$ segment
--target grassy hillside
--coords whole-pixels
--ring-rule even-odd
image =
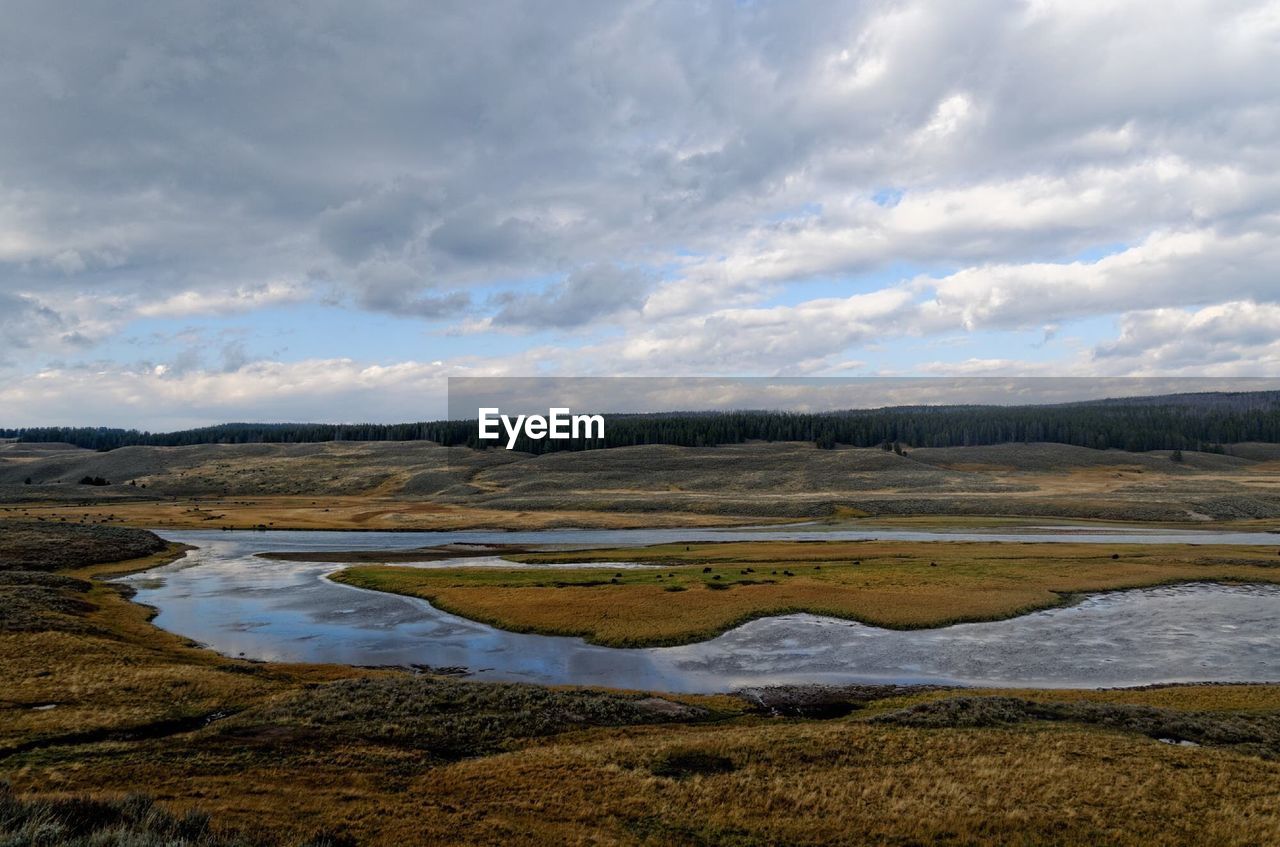
[[[1017,516],[1185,522],[1280,519],[1280,452],[1271,445],[1232,445],[1227,454],[1159,451],[1137,453],[1049,444],[1008,444],[979,447],[909,449],[904,456],[874,448],[821,450],[808,443],[760,443],[698,448],[655,445],[537,456],[506,451],[440,447],[424,442],[337,443],[292,445],[264,444],[123,448],[103,453],[56,445],[0,444],[0,503],[22,506],[9,515],[105,519],[164,526],[449,528],[462,526],[600,524],[641,525],[697,516],[707,519],[793,519],[849,515]],[[78,485],[83,477],[102,477],[109,485]]]

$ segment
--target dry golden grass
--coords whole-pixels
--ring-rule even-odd
[[[771,522],[758,519],[676,513],[652,513],[634,514],[580,511],[537,511],[521,512],[436,504],[422,501],[362,496],[326,496],[322,498],[293,496],[221,497],[85,504],[14,504],[0,508],[5,517],[109,523],[158,529],[231,529],[418,530],[592,528],[631,528],[715,526]]]
[[[325,681],[370,672],[338,666],[261,665],[225,658],[211,651],[194,648],[190,641],[152,626],[150,610],[126,600],[114,587],[96,582],[86,598],[96,607],[83,618],[90,632],[0,632],[0,676],[5,682],[0,699],[0,748],[44,738],[102,730],[117,730],[244,706],[299,682]],[[169,551],[145,558],[69,571],[70,575],[89,579],[146,569],[171,561],[186,548],[173,544]],[[54,709],[35,709],[52,704]]]
[[[595,730],[500,754],[422,770],[409,752],[359,745],[270,761],[265,757],[163,756],[158,768],[150,750],[104,753],[76,768],[40,767],[26,775],[27,786],[44,790],[150,790],[180,809],[198,805],[226,824],[284,839],[299,839],[321,828],[349,830],[367,844],[762,844],[1271,844],[1280,839],[1280,763],[1218,750],[1178,748],[1140,737],[1074,727],[1033,725],[1015,729],[935,730],[875,726],[860,722],[767,722],[759,720],[720,726]],[[654,775],[654,765],[673,755],[699,752],[728,759],[726,772],[675,778]]]
[[[652,546],[513,556],[523,562],[645,562],[662,569],[419,569],[399,567],[353,567],[334,577],[355,586],[421,597],[448,611],[510,630],[581,636],[592,642],[615,646],[674,644],[706,639],[753,618],[797,612],[831,615],[891,628],[914,628],[1007,617],[1068,602],[1071,594],[1198,580],[1280,582],[1280,557],[1270,548],[1236,546],[961,543],[949,542],[758,542]]]
[[[1044,689],[978,688],[961,690],[964,696],[1014,697],[1039,702],[1074,703],[1092,703],[1151,707],[1186,712],[1211,712],[1241,714],[1260,714],[1280,712],[1280,686],[1268,684],[1175,684],[1175,685],[1104,689]],[[921,703],[955,697],[960,689],[922,690],[899,696],[876,700],[858,714],[865,717],[872,717]]]
[[[68,742],[0,757],[0,775],[24,793],[154,794],[173,811],[201,808],[220,826],[238,828],[267,841],[296,843],[322,829],[351,833],[362,845],[771,844],[1280,844],[1280,762],[1225,749],[1176,747],[1124,732],[1076,725],[1036,723],[993,729],[927,729],[866,723],[865,719],[914,702],[956,695],[956,690],[909,694],[835,721],[783,720],[742,714],[743,702],[728,697],[678,697],[721,713],[718,722],[593,729],[520,741],[515,750],[448,763],[379,735],[300,735],[297,727],[267,727],[251,739],[207,729],[155,738],[70,742],[67,737],[95,729],[141,728],[155,721],[228,709],[265,710],[330,680],[395,673],[330,666],[259,665],[220,657],[150,625],[148,612],[101,584],[88,595],[97,608],[85,619],[101,633],[11,633],[0,636],[0,749],[39,739]],[[952,545],[858,545],[863,564],[842,575],[826,562],[814,573],[816,545],[800,545],[787,566],[813,585],[862,589],[861,580],[895,592],[922,580],[932,585],[987,577],[997,592],[1036,578],[1047,553],[1068,550],[1076,566],[1061,563],[1054,579],[1082,573],[1145,578],[1184,568],[1200,576],[1225,568],[1263,571],[1256,549],[1204,548],[1134,552],[1112,561],[1110,550]],[[967,691],[1047,700],[1113,702],[1189,710],[1254,713],[1280,710],[1280,686],[1194,686],[1106,691]],[[682,564],[679,579],[703,581],[702,566],[739,579],[740,563],[757,571],[781,551],[716,545],[689,555],[730,557],[735,563]],[[659,764],[692,752],[726,760],[719,772],[659,777]],[[528,583],[505,592],[550,591],[576,597],[648,587],[624,585],[541,590]],[[82,577],[133,570],[166,561],[171,552],[159,556],[72,572]],[[717,592],[700,586],[662,598],[732,596],[750,585]],[[518,581],[547,576],[514,571],[474,576]],[[477,581],[466,590],[493,590]]]
[[[483,843],[487,838],[515,837],[526,827],[540,835],[525,842],[599,838],[644,843],[996,843],[1268,843],[1280,835],[1278,790],[1267,785],[1280,766],[1273,763],[1243,763],[1220,754],[1199,757],[1172,755],[1151,742],[1077,731],[887,732],[852,723],[685,731],[678,736],[650,731],[469,763],[449,769],[432,783],[439,800],[481,817],[468,843]],[[651,776],[648,763],[673,749],[698,749],[730,759],[738,768],[731,773],[674,780]],[[1260,779],[1252,788],[1229,787],[1234,779]],[[493,802],[496,797],[519,797],[518,802]],[[1169,821],[1169,809],[1177,807],[1177,820]]]

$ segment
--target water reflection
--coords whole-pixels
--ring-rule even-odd
[[[401,549],[460,541],[597,545],[743,537],[805,537],[809,532],[681,530],[601,531],[564,530],[536,533],[161,532],[165,537],[200,547],[174,565],[125,578],[138,589],[137,601],[158,608],[157,624],[228,654],[263,660],[380,665],[466,666],[477,678],[681,691],[720,691],[751,684],[791,682],[948,682],[997,685],[1104,686],[1180,681],[1280,681],[1280,587],[1197,584],[1093,596],[1081,604],[1002,621],[909,632],[890,631],[812,615],[791,615],[752,622],[707,642],[679,647],[629,650],[592,646],[579,639],[510,633],[438,611],[424,601],[357,589],[324,579],[338,565],[268,561],[254,554],[274,550]],[[946,539],[1002,537],[959,532]],[[893,535],[937,538],[938,534],[912,532]],[[1048,540],[1020,533],[1017,540]],[[1063,539],[1082,540],[1064,530]]]

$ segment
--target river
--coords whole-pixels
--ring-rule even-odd
[[[466,667],[476,679],[601,686],[681,692],[713,692],[760,684],[877,682],[1060,687],[1094,687],[1201,681],[1280,681],[1280,586],[1193,584],[1092,595],[1075,604],[1005,620],[912,631],[889,630],[801,613],[752,621],[708,641],[677,647],[622,649],[590,645],[580,639],[508,632],[439,611],[423,600],[362,590],[327,580],[340,565],[264,560],[255,554],[270,551],[403,549],[440,544],[504,542],[570,548],[703,540],[845,538],[920,540],[1053,541],[1125,543],[1279,544],[1280,538],[1262,533],[1179,530],[1126,530],[1055,527],[993,531],[835,530],[799,527],[786,529],[553,530],[536,532],[239,532],[158,530],[163,537],[197,547],[176,563],[120,579],[137,589],[137,601],[157,608],[156,624],[228,655],[266,661]],[[465,559],[431,566],[484,566],[485,560]]]

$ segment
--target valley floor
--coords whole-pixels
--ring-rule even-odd
[[[0,674],[7,682],[0,704],[0,772],[14,794],[0,793],[0,834],[18,843],[37,826],[61,828],[65,843],[94,828],[139,829],[123,805],[50,802],[87,793],[104,800],[145,792],[198,835],[186,843],[229,843],[652,844],[1258,844],[1280,842],[1280,686],[1204,685],[1101,691],[1026,691],[884,687],[746,692],[743,696],[679,696],[477,683],[394,670],[252,663],[219,656],[151,626],[146,611],[97,578],[167,562],[177,550],[136,551],[156,543],[133,530],[26,523],[0,527]],[[209,825],[183,815],[194,808],[212,815]]]

